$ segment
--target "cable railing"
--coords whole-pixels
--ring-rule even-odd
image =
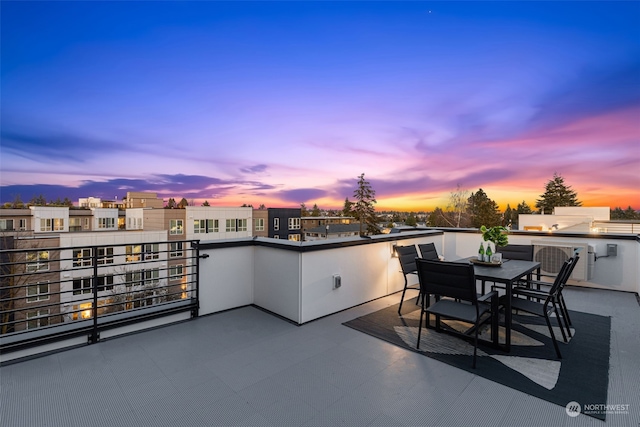
[[[64,339],[86,335],[88,344],[98,342],[102,331],[184,312],[190,312],[190,317],[198,317],[199,297],[199,256],[198,240],[144,242],[121,244],[66,247],[49,246],[46,241],[30,239],[13,239],[4,243],[0,253],[0,354]]]

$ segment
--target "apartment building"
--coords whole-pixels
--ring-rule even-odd
[[[268,223],[269,221],[268,237],[272,238],[298,241],[302,240],[301,227],[301,208],[268,208]]]
[[[324,227],[327,225],[350,224],[356,219],[353,217],[329,216],[307,216],[301,218],[301,232],[304,240],[306,240],[307,233],[310,229],[314,229],[318,227]]]
[[[153,208],[160,209],[164,207],[164,201],[157,197],[157,193],[151,192],[127,192],[125,199],[123,200],[125,209],[134,208]]]
[[[187,239],[207,241],[208,240],[252,237],[253,212],[253,208],[249,207],[238,207],[188,206],[184,209],[186,216],[185,233]]]
[[[269,237],[269,214],[267,209],[253,209],[252,216],[253,214],[253,228],[252,235],[258,237]]]

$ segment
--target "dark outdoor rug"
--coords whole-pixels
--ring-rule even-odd
[[[398,316],[398,304],[344,323],[344,325],[407,349],[435,359],[501,384],[566,408],[568,403],[577,401],[584,409],[586,405],[606,405],[607,399],[610,346],[610,318],[586,313],[570,311],[573,337],[564,343],[558,327],[554,329],[563,359],[557,359],[544,318],[526,315],[514,315],[511,352],[507,353],[482,344],[478,348],[477,369],[472,369],[473,343],[445,333],[439,333],[432,329],[422,328],[420,350],[416,348],[420,311],[412,299],[404,303],[402,316]],[[583,413],[605,421],[606,415],[603,411],[583,411]],[[464,324],[451,321],[446,323],[454,329],[464,330]],[[489,339],[490,326],[485,326],[482,337]],[[501,343],[505,332],[500,328]],[[556,319],[552,317],[552,325],[556,325]],[[435,317],[431,316],[432,325]]]

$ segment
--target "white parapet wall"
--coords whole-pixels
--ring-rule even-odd
[[[441,229],[430,232],[413,232],[379,236],[368,239],[357,237],[315,242],[293,242],[262,238],[204,244],[200,253],[211,255],[200,262],[200,314],[209,314],[250,304],[254,304],[299,324],[305,323],[359,304],[402,290],[404,282],[398,259],[394,255],[393,246],[434,242],[439,254],[449,261],[475,255],[482,238],[478,230]],[[529,244],[544,241],[595,248],[596,259],[590,280],[573,281],[569,283],[580,286],[640,293],[640,244],[635,236],[606,236],[583,233],[543,233],[511,232],[508,241],[513,244]],[[607,245],[616,245],[616,256],[607,256]],[[339,276],[341,286],[335,289],[333,276]],[[417,277],[409,276],[410,283],[417,283]]]

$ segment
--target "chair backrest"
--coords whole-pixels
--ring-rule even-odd
[[[503,254],[503,258],[506,259],[520,260],[533,261],[533,245],[515,245],[509,244],[502,247],[496,247],[496,252]]]
[[[572,262],[565,273],[561,283],[560,286],[560,290],[566,285],[567,281],[571,275],[573,271],[576,266],[579,259],[580,258],[578,253],[574,253],[574,255],[569,259],[573,261]]]
[[[415,245],[411,245],[409,246],[396,246],[395,249],[399,259],[403,274],[405,275],[416,272],[416,258],[418,258],[418,254]]]
[[[434,243],[428,243],[424,244],[418,244],[418,247],[420,251],[422,260],[423,259],[432,260],[439,260],[438,252],[437,251]]]
[[[477,304],[476,282],[473,265],[467,263],[440,261],[417,259],[417,264],[420,287],[422,295],[436,295],[459,299]]]
[[[545,302],[545,305],[553,298],[557,297],[562,288],[568,279],[569,276],[573,270],[576,261],[575,256],[564,261],[564,262],[551,287],[549,291],[549,296]]]

